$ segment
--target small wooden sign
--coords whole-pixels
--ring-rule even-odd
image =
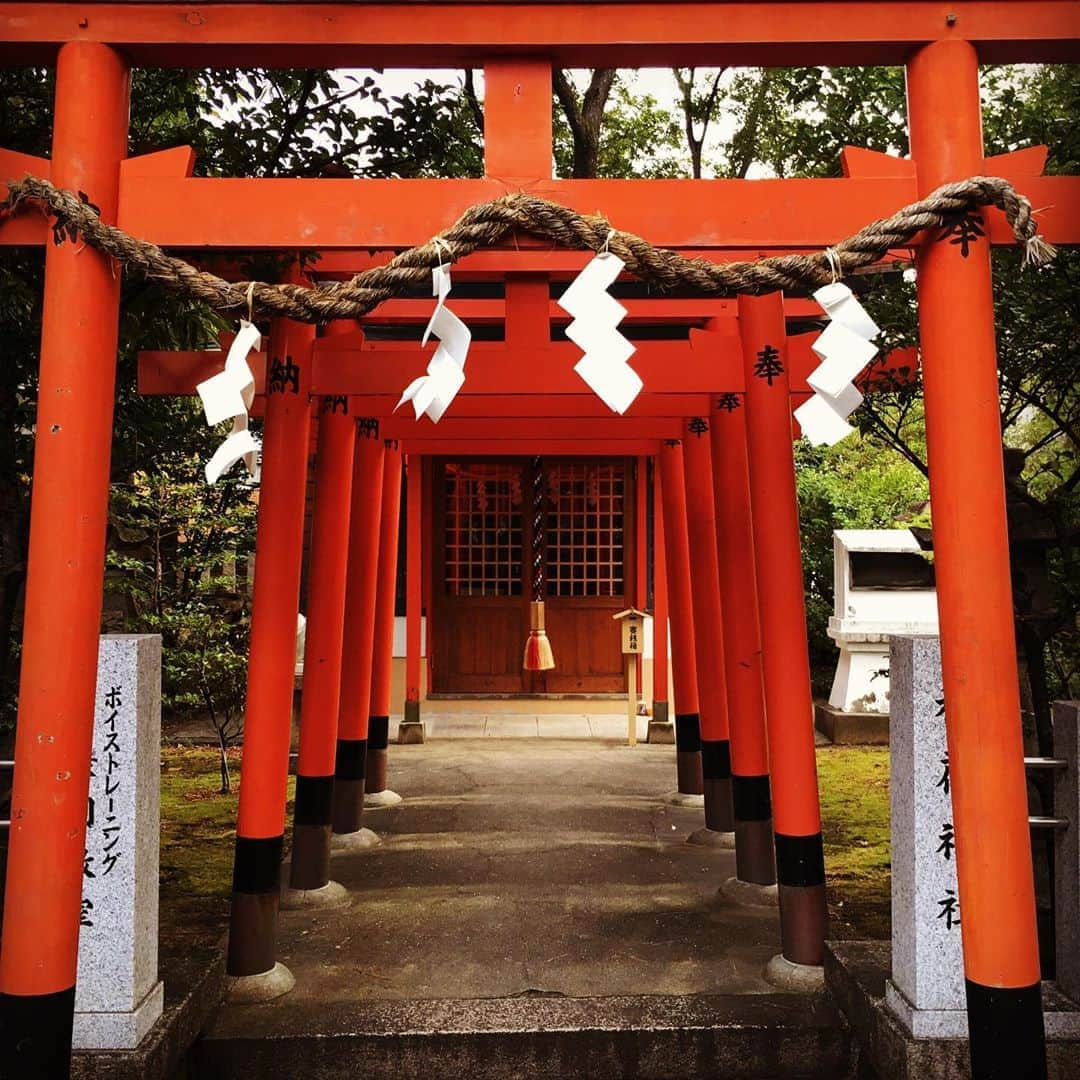
[[[642,654],[644,646],[644,621],[647,614],[634,608],[629,608],[614,615],[613,618],[621,621],[621,628],[622,640],[621,650],[623,654],[630,655]]]
[[[643,653],[644,641],[644,623],[647,613],[632,607],[612,615],[613,619],[620,621],[622,637],[622,653],[627,656],[628,710],[628,744],[632,746],[636,745],[637,686],[637,669],[636,656]]]

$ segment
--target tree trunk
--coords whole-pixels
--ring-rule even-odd
[[[596,178],[598,170],[600,138],[604,109],[616,76],[616,69],[593,69],[588,87],[579,103],[576,92],[566,72],[560,69],[553,69],[553,86],[567,119],[574,143],[573,162],[573,178],[584,179]]]
[[[220,769],[221,783],[220,794],[225,795],[230,794],[231,790],[231,779],[227,755],[227,750],[228,746],[222,727],[217,730],[219,744],[220,758]]]

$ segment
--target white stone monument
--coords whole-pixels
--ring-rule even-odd
[[[158,938],[161,638],[156,635],[107,635],[100,638],[73,1037],[75,1049],[116,1049],[136,1047],[163,1011],[163,985],[158,978]]]
[[[966,1037],[968,1033],[965,995],[953,825],[939,641],[936,637],[892,636],[891,641],[890,795],[892,863],[892,977],[886,985],[886,1003],[915,1037]]]
[[[834,610],[827,631],[841,651],[829,701],[831,708],[846,712],[889,713],[889,642],[891,634],[936,635],[938,631],[936,596],[930,568],[914,535],[908,529],[834,530]]]

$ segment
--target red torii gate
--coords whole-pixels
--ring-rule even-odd
[[[512,190],[527,190],[586,212],[600,207],[617,225],[678,249],[820,249],[943,182],[983,172],[1003,172],[1043,207],[1043,233],[1055,243],[1080,241],[1078,178],[1040,177],[1029,155],[988,165],[981,147],[977,62],[1076,60],[1075,7],[1064,0],[969,2],[954,13],[929,0],[889,3],[450,3],[427,7],[419,20],[413,5],[90,3],[0,4],[0,60],[58,64],[51,178],[59,187],[90,192],[104,219],[165,246],[180,248],[398,248],[425,241],[470,205]],[[976,245],[969,259],[947,244],[922,244],[918,288],[945,683],[972,1050],[976,1074],[1038,1075],[1045,1067],[1011,602],[987,247]],[[70,1044],[96,648],[100,608],[119,288],[106,259],[67,245],[48,249],[13,821],[0,976],[4,1007],[24,1034],[21,1054],[46,1074]],[[846,179],[765,181],[550,181],[550,65],[906,64],[913,162],[849,154]],[[486,180],[387,181],[195,179],[175,152],[124,162],[129,65],[480,66],[486,71]],[[809,720],[804,648],[770,618],[775,598],[761,593],[768,715],[776,776],[805,777]],[[781,571],[772,584],[789,597],[798,588],[797,523],[789,463],[762,468],[778,441],[790,455],[787,389],[780,410],[749,385],[747,415],[771,418],[748,438],[751,493],[779,484],[784,492],[782,521],[753,497],[756,545],[763,536]],[[245,833],[242,807],[237,875],[265,899],[276,885],[284,774],[262,796],[266,833]],[[820,874],[820,839],[813,813],[784,817],[776,815],[782,886],[812,889]],[[309,421],[274,419],[273,397],[267,417],[261,535],[296,463],[273,464],[288,432]],[[245,749],[245,770],[277,779],[282,759],[281,733],[256,726]],[[768,298],[742,304],[741,332],[747,342],[782,329],[782,313]],[[530,247],[473,258],[534,275],[569,260]],[[0,243],[41,244],[47,234],[41,221],[23,215],[0,227]],[[38,162],[3,153],[3,175],[41,171]],[[260,900],[252,930],[263,946],[273,924]],[[989,212],[991,242],[1009,240],[998,214]],[[259,616],[280,649],[283,626]],[[277,338],[305,334],[285,324]]]

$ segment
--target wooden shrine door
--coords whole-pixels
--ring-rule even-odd
[[[535,458],[437,460],[433,463],[432,690],[437,693],[518,694],[585,694],[625,692],[625,676],[618,629],[612,618],[634,595],[633,463],[623,458],[584,459],[550,458],[540,460],[545,541],[546,621],[557,667],[547,672],[524,672],[521,664],[528,629]]]

